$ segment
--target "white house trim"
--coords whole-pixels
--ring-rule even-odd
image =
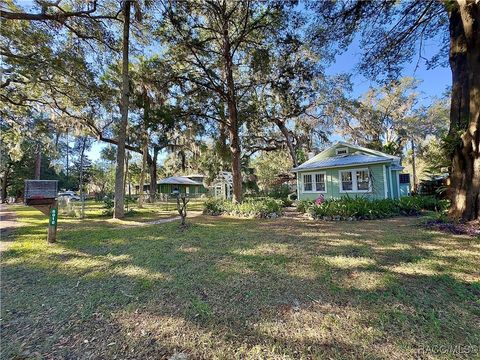
[[[300,196],[301,192],[300,191],[301,182],[300,175],[302,174],[298,173],[297,174],[297,187],[296,185],[297,191],[297,199],[300,200]]]
[[[400,173],[401,172],[397,171],[397,187],[398,197],[400,200],[401,195],[400,197],[401,194],[400,187],[400,179],[399,177]]]
[[[389,163],[389,159],[384,161],[373,162],[343,165],[327,166],[323,167],[313,168],[293,169],[290,171],[295,172],[302,172],[309,173],[313,171],[314,172],[318,170],[322,171],[334,168],[347,168],[352,167],[352,169],[358,169],[355,167],[359,166],[374,165],[379,165],[387,163]]]
[[[383,168],[384,185],[384,198],[387,199],[388,197],[388,193],[387,182],[386,167],[384,163]]]
[[[384,153],[374,150],[370,149],[360,146],[340,141],[338,141],[318,154],[311,158],[307,160],[304,164],[311,163],[319,160],[322,156],[323,155],[329,151],[334,148],[340,147],[348,147],[354,149],[358,151],[366,152],[368,154],[372,154],[380,156],[383,156],[395,161],[396,163],[400,163],[400,158],[396,156]]]
[[[367,168],[355,168],[353,169],[343,169],[338,171],[339,191],[339,193],[368,193],[372,192],[372,180],[370,174],[370,170]],[[369,189],[367,190],[358,190],[356,171],[367,171],[368,173],[369,185]],[[342,172],[350,172],[352,176],[352,190],[343,190],[342,180],[341,176]]]
[[[391,196],[392,200],[394,197],[393,193],[392,178],[392,174],[391,165],[389,168],[389,183]]]

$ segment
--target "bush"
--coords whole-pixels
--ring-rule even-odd
[[[234,203],[230,200],[212,199],[208,199],[204,204],[204,213],[211,215],[229,214],[230,215],[245,217],[252,217],[261,218],[276,217],[281,214],[283,204],[281,200],[269,198],[252,198],[254,199],[249,199],[241,203]]]
[[[272,187],[272,188],[267,194],[267,196],[272,198],[279,199],[287,199],[291,191],[288,185],[279,185]]]
[[[310,200],[301,200],[297,201],[297,206],[296,204],[297,210],[298,212],[305,213],[308,211],[309,207],[314,205],[314,201]]]
[[[203,205],[204,207],[204,213],[211,215],[218,215],[222,214],[225,210],[225,206],[224,204],[225,200],[212,198],[210,198],[205,201]]]
[[[268,191],[266,195],[267,195],[266,198],[271,198],[278,199],[282,200],[284,208],[285,207],[287,207],[292,206],[293,202],[296,198],[296,194],[291,194],[290,186],[286,185],[278,185],[273,187]],[[292,195],[294,195],[294,199],[291,198]]]
[[[109,216],[113,215],[114,209],[113,211],[114,205],[114,200],[112,197],[106,196],[105,196],[103,200],[103,206],[104,210],[103,211],[103,215],[108,216]]]
[[[328,220],[347,220],[378,219],[401,215],[405,215],[410,216],[419,214],[421,210],[433,210],[443,212],[448,208],[448,202],[431,197],[426,197],[417,196],[413,197],[404,197],[398,200],[387,199],[375,200],[370,200],[366,198],[352,198],[346,197],[339,199],[326,200],[323,204],[317,205],[310,201],[303,200],[298,202],[297,207],[298,211],[307,213],[314,218]]]

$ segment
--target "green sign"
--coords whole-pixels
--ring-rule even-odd
[[[52,208],[50,211],[50,218],[49,222],[51,226],[56,226],[57,222],[58,213],[58,209],[56,208]]]

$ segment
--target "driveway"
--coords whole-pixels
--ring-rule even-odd
[[[0,204],[0,252],[5,251],[11,244],[14,239],[11,235],[17,227],[22,226],[17,220],[16,214],[13,210],[12,205],[8,205]]]

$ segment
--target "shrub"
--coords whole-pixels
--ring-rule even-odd
[[[297,206],[296,204],[297,210],[298,212],[305,213],[307,212],[309,207],[314,205],[314,202],[310,200],[301,200],[297,201]]]
[[[206,213],[210,215],[219,215],[223,213],[224,211],[224,203],[225,201],[221,199],[210,198],[205,201],[203,205],[204,207],[204,213]]]
[[[291,191],[288,185],[278,185],[273,187],[272,187],[270,191],[267,194],[267,196],[272,198],[279,199],[287,199]]]
[[[249,199],[241,203],[234,203],[230,200],[212,199],[208,199],[204,204],[204,213],[212,215],[228,214],[231,215],[245,217],[253,217],[260,218],[275,217],[280,215],[282,211],[282,206],[283,204],[281,200],[269,198],[252,198],[254,199]]]
[[[297,200],[297,195],[296,193],[292,193],[288,195],[288,199],[292,201],[293,201]]]
[[[103,215],[108,216],[109,216],[113,215],[114,201],[113,197],[105,196],[103,200],[103,206],[104,210],[103,211]]]
[[[319,205],[317,205],[310,201],[299,201],[297,207],[298,211],[303,212],[307,212],[312,218],[321,218],[325,220],[335,220],[354,219],[358,220],[365,219],[378,219],[401,215],[418,215],[421,210],[434,210],[442,212],[447,209],[448,203],[443,200],[439,200],[433,197],[423,197],[418,196],[414,197],[404,197],[398,200],[386,199],[374,200],[370,200],[366,198],[352,198],[346,197],[339,199],[330,199]]]

